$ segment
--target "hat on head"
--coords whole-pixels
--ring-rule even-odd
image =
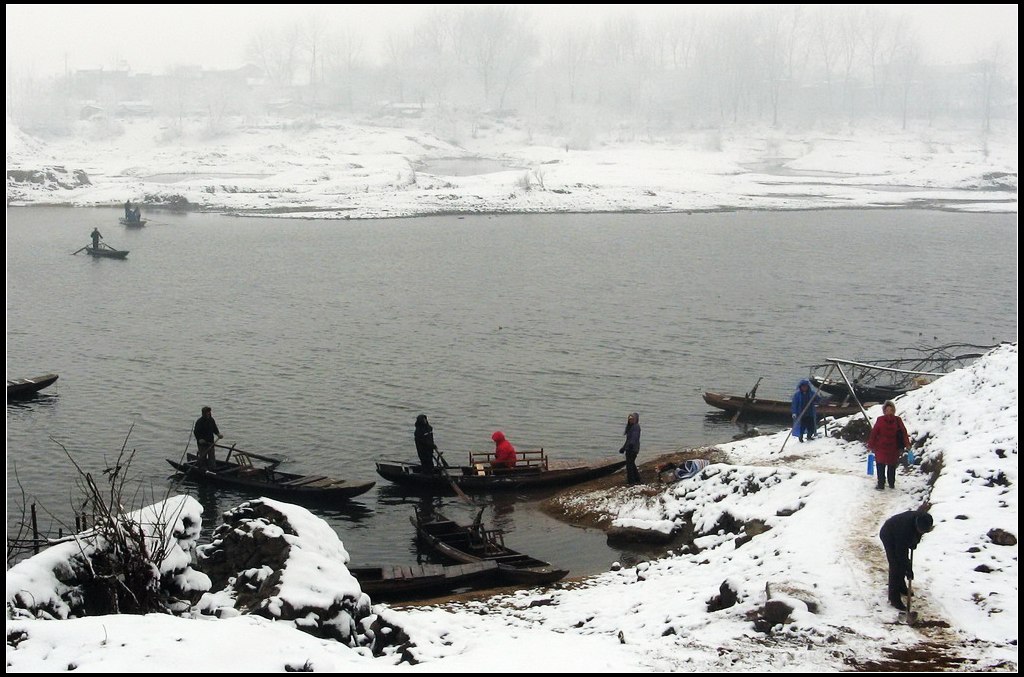
[[[926,512],[920,512],[915,519],[915,523],[917,530],[921,533],[926,533],[932,530],[934,521],[932,516]]]

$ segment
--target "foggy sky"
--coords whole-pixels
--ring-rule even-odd
[[[332,29],[355,26],[364,38],[367,56],[372,59],[389,31],[408,29],[429,9],[454,5],[183,5],[43,5],[7,4],[6,9],[7,75],[43,77],[88,68],[128,67],[135,72],[160,73],[173,66],[198,64],[208,68],[236,68],[246,63],[246,44],[261,29],[314,20]],[[911,16],[923,48],[925,60],[932,63],[962,63],[976,60],[998,41],[1014,57],[1017,50],[1017,5],[885,5],[876,7]],[[742,12],[765,5],[690,5],[672,8],[654,5],[520,5],[536,18],[539,30],[569,20],[572,25],[593,24],[605,16],[626,13],[644,14],[672,12]]]

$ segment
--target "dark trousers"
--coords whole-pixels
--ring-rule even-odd
[[[197,465],[201,468],[208,468],[213,469],[216,463],[215,456],[215,447],[213,441],[197,440]]]
[[[895,483],[897,463],[886,464],[878,463],[876,461],[877,485],[881,489],[887,481],[890,488],[894,488]]]
[[[906,557],[901,557],[895,545],[883,539],[883,545],[885,550],[889,568],[887,591],[888,600],[893,606],[903,607],[902,596],[907,593],[906,577],[908,572],[905,564]]]
[[[428,473],[434,473],[433,452],[433,448],[424,448],[417,445],[417,452],[419,459],[421,468],[421,472]]]
[[[802,441],[805,435],[809,438],[816,435],[816,424],[815,417],[810,415],[806,415],[799,421],[799,436]]]
[[[632,453],[627,451],[625,454],[626,461],[627,479],[627,484],[637,484],[643,482],[636,464],[637,453]]]

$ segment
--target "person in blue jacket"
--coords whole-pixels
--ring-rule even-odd
[[[796,391],[793,396],[791,409],[792,413],[793,425],[792,435],[798,437],[800,442],[804,441],[805,435],[808,440],[814,439],[816,435],[816,409],[818,394],[812,387],[808,379],[802,379],[799,383]]]

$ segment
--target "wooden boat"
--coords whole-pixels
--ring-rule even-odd
[[[56,374],[47,374],[42,376],[31,378],[7,379],[7,396],[8,400],[12,399],[27,398],[32,396],[52,384],[60,377]]]
[[[542,585],[559,580],[568,574],[568,570],[558,569],[549,563],[518,552],[505,546],[502,531],[484,529],[479,523],[468,526],[459,525],[437,512],[423,513],[417,510],[415,516],[411,518],[421,542],[443,556],[457,562],[470,563],[485,561],[497,562],[500,580],[509,584]]]
[[[791,401],[783,400],[773,400],[761,398],[749,398],[745,396],[726,395],[709,392],[704,392],[703,398],[707,404],[730,413],[741,412],[744,416],[777,418],[792,420],[792,406]],[[861,411],[856,404],[843,404],[827,401],[817,404],[816,411],[819,419],[830,416],[838,418],[852,415]]]
[[[918,388],[954,370],[967,366],[997,346],[960,343],[933,347],[907,348],[902,350],[903,357],[893,359],[855,360],[828,358],[825,364],[811,366],[809,379],[815,387],[838,398],[850,398],[852,392],[862,402],[883,402]]]
[[[276,469],[281,461],[261,455],[236,449],[234,445],[229,446],[216,444],[216,448],[229,450],[225,458],[218,459],[213,469],[205,469],[198,467],[195,454],[188,454],[184,463],[167,459],[168,463],[179,472],[192,480],[254,492],[263,495],[291,500],[324,503],[344,501],[367,492],[374,486],[375,482],[355,482],[335,479],[321,475],[305,475],[283,472]],[[261,466],[254,465],[253,459],[266,462]]]
[[[438,564],[367,566],[349,566],[348,570],[358,581],[362,590],[375,600],[384,599],[393,601],[411,599],[447,592],[460,588],[478,587],[492,583],[498,578],[499,572],[498,562],[489,560],[448,566]]]
[[[414,489],[448,494],[453,492],[452,483],[467,493],[482,493],[504,491],[519,491],[572,485],[613,473],[625,466],[625,460],[615,460],[586,465],[552,469],[548,468],[548,459],[543,449],[517,451],[517,466],[510,469],[492,468],[493,452],[470,452],[468,465],[445,468],[443,472],[437,467],[433,473],[424,473],[419,464],[396,461],[376,461],[376,472],[382,477],[397,484]]]
[[[85,247],[84,251],[91,256],[96,257],[120,259],[125,259],[130,252],[127,250],[118,250],[114,249],[108,245],[101,243],[100,247],[96,248],[89,246]]]
[[[119,223],[129,228],[140,228],[145,226],[148,221],[144,219],[136,220],[131,220],[121,217],[119,219]]]

